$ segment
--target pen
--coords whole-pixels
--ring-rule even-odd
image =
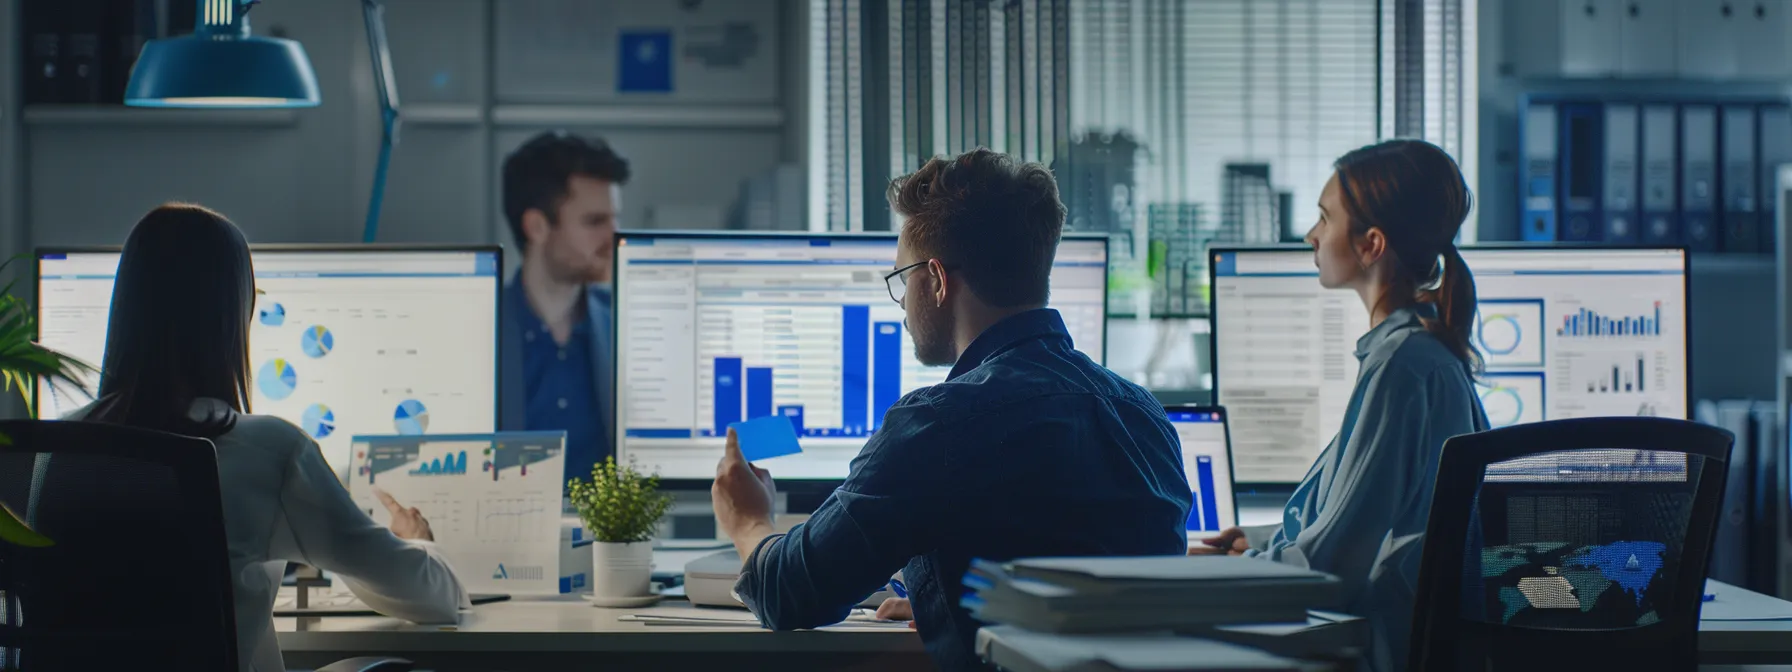
[[[1705,594],[1701,597],[1703,602],[1713,602],[1716,598],[1716,594]]]

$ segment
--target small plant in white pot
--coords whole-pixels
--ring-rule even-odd
[[[631,466],[619,466],[612,456],[593,466],[589,483],[575,477],[568,484],[569,496],[593,540],[592,601],[599,606],[632,607],[650,603],[656,599],[651,591],[652,541],[659,522],[672,504],[672,496],[658,491],[658,475],[644,475]]]

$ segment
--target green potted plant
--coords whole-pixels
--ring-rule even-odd
[[[592,467],[590,483],[575,477],[568,484],[569,496],[593,540],[592,601],[599,606],[632,607],[650,603],[658,599],[651,591],[652,539],[661,520],[671,505],[672,496],[659,492],[659,476],[642,474],[631,465],[619,466],[613,456]]]
[[[0,383],[8,390],[16,390],[25,403],[28,413],[34,416],[33,393],[39,380],[61,383],[85,390],[86,385],[78,378],[81,374],[96,371],[93,367],[69,356],[44,347],[36,342],[36,326],[34,314],[27,302],[13,293],[16,281],[0,287]],[[51,542],[27,526],[0,501],[0,542],[28,547],[47,546]],[[0,445],[10,445],[10,438],[0,432]],[[0,273],[4,273],[15,259],[0,264]]]

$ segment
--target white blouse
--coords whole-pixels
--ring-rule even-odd
[[[240,415],[233,429],[214,439],[221,482],[241,670],[257,672],[285,672],[272,621],[273,604],[287,562],[298,562],[336,574],[369,607],[383,614],[419,623],[455,623],[460,610],[472,606],[456,574],[433,543],[401,540],[355,505],[314,441],[297,427],[272,416]],[[208,410],[200,405],[224,403],[208,399],[196,401],[193,416],[203,418]],[[86,408],[70,417],[85,416]]]

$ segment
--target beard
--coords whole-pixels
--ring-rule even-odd
[[[949,309],[918,306],[905,318],[904,323],[914,342],[916,359],[925,366],[946,366],[954,364],[957,359],[952,338],[954,323]]]
[[[594,258],[565,254],[554,260],[549,266],[552,275],[556,281],[569,284],[590,284],[607,282],[609,278],[608,258]]]

